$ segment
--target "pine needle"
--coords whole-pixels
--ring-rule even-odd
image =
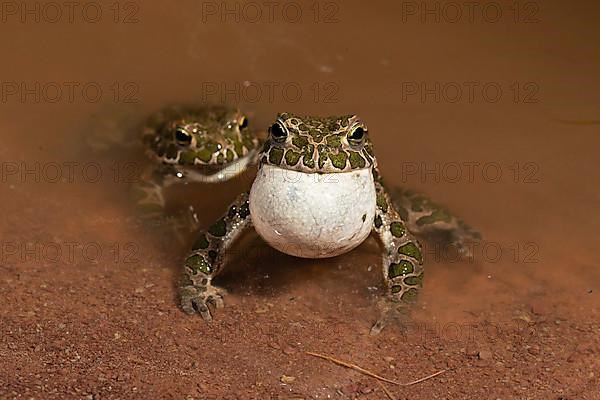
[[[439,375],[445,372],[447,370],[442,370],[427,376],[411,382],[403,383],[391,380],[376,374],[357,365],[339,360],[329,356],[313,352],[306,352],[306,354],[333,362],[334,363],[345,367],[351,369],[355,370],[364,374],[372,377],[381,381],[401,386],[409,386],[420,383],[427,380]]]
[[[386,395],[390,400],[395,400],[393,396],[389,390],[378,380],[377,382],[378,384],[382,389]]]

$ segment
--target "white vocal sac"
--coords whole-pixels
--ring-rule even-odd
[[[265,164],[260,169],[251,189],[249,203],[252,222],[258,234],[270,245],[281,252],[295,256],[309,258],[323,258],[336,256],[349,251],[363,242],[371,233],[376,206],[376,193],[371,169],[354,170],[349,172],[320,174],[299,172]]]

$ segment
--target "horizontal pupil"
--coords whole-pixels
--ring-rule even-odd
[[[182,141],[187,141],[191,140],[191,137],[184,132],[185,131],[177,130],[176,132],[176,136],[177,140]]]
[[[358,128],[352,132],[349,137],[352,140],[359,140],[363,138],[364,132],[361,128]]]
[[[274,124],[271,128],[271,132],[273,136],[278,137],[282,137],[286,136],[286,132],[283,129],[279,124]]]

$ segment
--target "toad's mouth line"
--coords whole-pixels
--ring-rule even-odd
[[[208,165],[199,165],[184,167],[186,179],[187,178],[193,181],[210,183],[211,182],[221,182],[235,177],[246,171],[256,156],[256,151],[252,151],[245,156],[240,158],[239,158],[228,164]]]
[[[355,173],[361,171],[370,170],[373,168],[370,166],[362,168],[358,168],[342,171],[336,169],[332,169],[328,168],[324,170],[311,170],[296,166],[288,166],[276,165],[268,163],[263,163],[259,168],[266,168],[271,172],[275,171],[279,171],[283,172],[289,171],[290,173],[304,175],[339,175],[350,174]]]
[[[316,184],[319,186],[315,189],[318,193],[322,190],[327,190],[327,186],[321,186],[321,184],[334,183],[338,183],[346,185],[352,182],[364,181],[366,176],[371,185],[373,181],[373,176],[370,168],[364,168],[347,171],[333,172],[325,171],[321,172],[296,170],[276,165],[266,164],[262,164],[258,173],[255,184],[259,174],[264,179],[274,182],[286,182],[293,185],[304,185],[308,184],[312,185]]]

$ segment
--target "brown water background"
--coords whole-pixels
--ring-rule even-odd
[[[122,369],[132,373],[124,382],[153,394],[148,382],[171,380],[166,391],[174,396],[189,394],[189,381],[209,385],[197,391],[219,395],[242,390],[241,399],[290,389],[278,381],[280,367],[269,368],[274,359],[228,346],[227,334],[242,330],[248,346],[257,342],[293,342],[298,349],[309,350],[297,336],[309,336],[311,346],[377,361],[390,349],[362,336],[373,321],[380,277],[377,244],[372,238],[354,252],[332,260],[302,261],[276,253],[255,237],[248,240],[225,283],[231,293],[212,331],[177,310],[174,283],[185,247],[159,226],[152,229],[135,224],[127,198],[128,173],[142,162],[141,154],[116,146],[98,152],[88,145],[99,136],[135,136],[135,124],[165,104],[185,102],[227,102],[237,104],[250,115],[253,128],[264,129],[279,111],[318,114],[357,113],[367,122],[382,171],[389,184],[413,188],[444,204],[482,232],[486,242],[476,249],[472,260],[457,260],[429,245],[426,283],[416,320],[429,324],[468,323],[519,319],[532,302],[552,314],[547,320],[569,320],[583,325],[597,347],[599,271],[600,93],[599,2],[583,1],[475,2],[472,15],[463,3],[358,1],[274,3],[273,16],[262,2],[88,2],[77,3],[72,18],[63,4],[61,21],[54,22],[56,7],[44,2],[26,2],[31,12],[22,14],[25,3],[3,2],[0,40],[2,93],[0,112],[2,179],[0,186],[2,247],[1,296],[9,306],[2,310],[7,347],[19,328],[34,330],[37,325],[76,324],[83,318],[122,333],[135,320],[147,321],[145,307],[167,314],[154,328],[162,332],[152,346],[174,340],[182,355],[189,354],[176,337],[202,341],[194,334],[200,329],[221,352],[216,361],[204,361],[205,344],[196,343],[201,374],[180,381],[165,372],[143,379],[125,364]],[[193,186],[174,196],[174,203],[195,202],[200,208],[204,224],[217,217],[251,176],[220,186]],[[5,393],[42,393],[30,376],[53,376],[35,368],[26,346],[4,351],[24,372],[4,370]],[[346,376],[331,367],[329,380],[306,366],[294,389],[306,397],[336,393],[335,384]],[[520,391],[518,384],[496,387],[494,393],[540,396],[577,386],[583,394],[598,375],[597,363],[577,371],[586,382]],[[460,386],[474,396],[487,390],[467,384],[458,377],[430,391],[461,398]],[[143,341],[148,327],[128,332],[129,343]],[[111,393],[90,374],[80,373],[103,394]],[[558,341],[551,345],[568,353],[575,344]],[[238,382],[236,368],[257,373]],[[83,247],[102,251],[102,257],[84,256]],[[88,372],[97,357],[90,355],[89,365],[72,368]],[[213,372],[211,365],[232,369],[232,374]],[[267,339],[261,339],[261,324],[271,327]],[[67,343],[84,346],[86,338],[67,339]],[[50,254],[57,243],[63,252],[58,259]],[[67,257],[65,247],[75,241],[73,257]],[[169,366],[173,352],[157,357]],[[234,352],[246,362],[225,360]],[[559,368],[546,373],[560,378]],[[387,339],[400,334],[392,328]],[[432,365],[416,363],[429,372]],[[533,368],[526,362],[514,368]]]

